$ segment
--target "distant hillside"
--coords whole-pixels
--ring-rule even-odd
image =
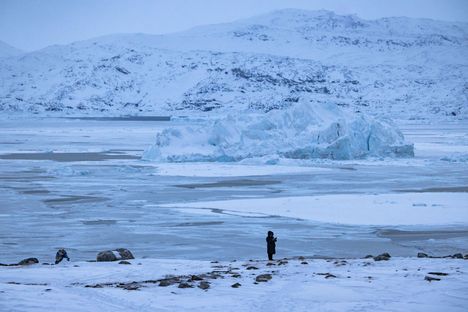
[[[289,107],[305,96],[317,102],[327,102],[356,111],[362,111],[394,118],[430,118],[434,117],[468,118],[468,24],[443,22],[425,19],[387,18],[369,21],[353,16],[341,16],[328,11],[305,11],[288,9],[231,23],[198,27],[188,31],[169,35],[154,35],[136,34],[107,36],[60,46],[54,46],[6,60],[0,60],[0,111],[82,115],[87,114],[183,114],[199,112],[218,113],[235,110],[268,110]]]
[[[16,56],[24,52],[2,41],[0,41],[0,57],[7,57]]]

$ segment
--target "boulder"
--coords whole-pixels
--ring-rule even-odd
[[[67,253],[65,249],[59,249],[56,254],[56,257],[55,264],[59,264],[63,259],[67,259],[67,261],[70,261],[70,258],[69,258]]]
[[[439,281],[442,279],[438,278],[437,278],[429,276],[425,276],[425,280],[430,282],[435,281]]]
[[[236,283],[230,286],[233,288],[238,288],[242,285],[239,283]]]
[[[206,290],[210,288],[210,283],[206,281],[202,281],[198,286],[198,288],[200,288],[204,290]]]
[[[28,265],[40,263],[39,262],[37,258],[27,258],[25,259],[24,259],[19,262],[18,261],[18,265]]]
[[[385,260],[383,261],[388,261],[391,257],[389,253],[383,253],[373,258],[375,262],[376,261],[380,261]]]
[[[122,260],[134,259],[134,257],[132,253],[127,249],[123,248],[118,248],[118,249],[99,252],[96,259],[99,262],[104,262]]]
[[[428,254],[420,252],[417,254],[418,259],[419,258],[428,258],[429,257]]]
[[[457,259],[463,259],[463,255],[461,253],[457,253],[453,255],[452,254],[452,258]]]
[[[185,282],[181,282],[180,284],[179,282],[178,288],[193,288],[194,286],[190,284]]]
[[[272,279],[272,275],[270,274],[261,274],[256,277],[256,282],[267,282]]]
[[[128,261],[123,260],[121,261],[117,264],[130,265],[132,264]]]

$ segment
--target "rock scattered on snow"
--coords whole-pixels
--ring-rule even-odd
[[[132,253],[127,249],[123,248],[118,248],[118,249],[99,252],[96,258],[98,262],[103,262],[112,261],[123,260],[134,259],[134,257]]]
[[[389,253],[383,253],[373,258],[375,262],[376,261],[380,261],[385,260],[383,261],[388,261],[391,257]]]
[[[429,276],[425,276],[424,280],[425,278],[425,280],[430,282],[435,281],[439,281],[442,279],[438,278],[437,278]]]
[[[260,274],[262,275],[258,275],[255,280],[257,281],[255,282],[267,282],[272,279],[272,275],[270,274]]]
[[[40,262],[37,260],[39,259],[31,257],[33,258],[28,258],[24,259],[17,263],[19,264],[16,265],[27,265],[36,264]]]
[[[198,286],[198,288],[200,288],[204,290],[209,289],[210,287],[210,283],[206,281],[202,281]]]

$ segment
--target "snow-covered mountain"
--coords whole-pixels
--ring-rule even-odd
[[[0,41],[0,58],[5,57],[17,56],[24,52],[2,41]]]
[[[442,22],[425,19],[387,18],[369,21],[353,16],[341,16],[328,11],[307,11],[288,9],[231,23],[198,27],[185,32],[163,35],[128,34],[107,36],[61,46],[54,46],[6,60],[0,60],[0,110],[41,113],[54,112],[62,114],[132,114],[171,113],[178,111],[222,112],[236,110],[267,110],[289,107],[304,97],[320,103],[331,103],[351,110],[398,118],[426,118],[433,115],[468,118],[468,24]]]

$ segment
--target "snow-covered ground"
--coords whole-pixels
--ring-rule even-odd
[[[237,261],[212,263],[208,261],[137,259],[130,261],[131,265],[112,263],[71,262],[58,265],[35,265],[27,267],[0,267],[0,310],[9,311],[118,311],[306,311],[465,311],[468,303],[468,261],[459,259],[392,258],[388,261],[375,261],[371,259],[290,259],[286,261],[275,261],[269,266],[267,261]],[[161,280],[172,276],[178,281],[166,287],[159,286]],[[271,274],[271,280],[256,283],[256,277],[263,274]],[[187,281],[194,288],[178,288],[179,283]],[[208,282],[209,289],[203,290],[198,287],[203,282]],[[426,281],[425,276],[441,279],[438,281]],[[241,284],[236,289],[231,286],[237,283]],[[193,275],[204,279],[199,281]]]

